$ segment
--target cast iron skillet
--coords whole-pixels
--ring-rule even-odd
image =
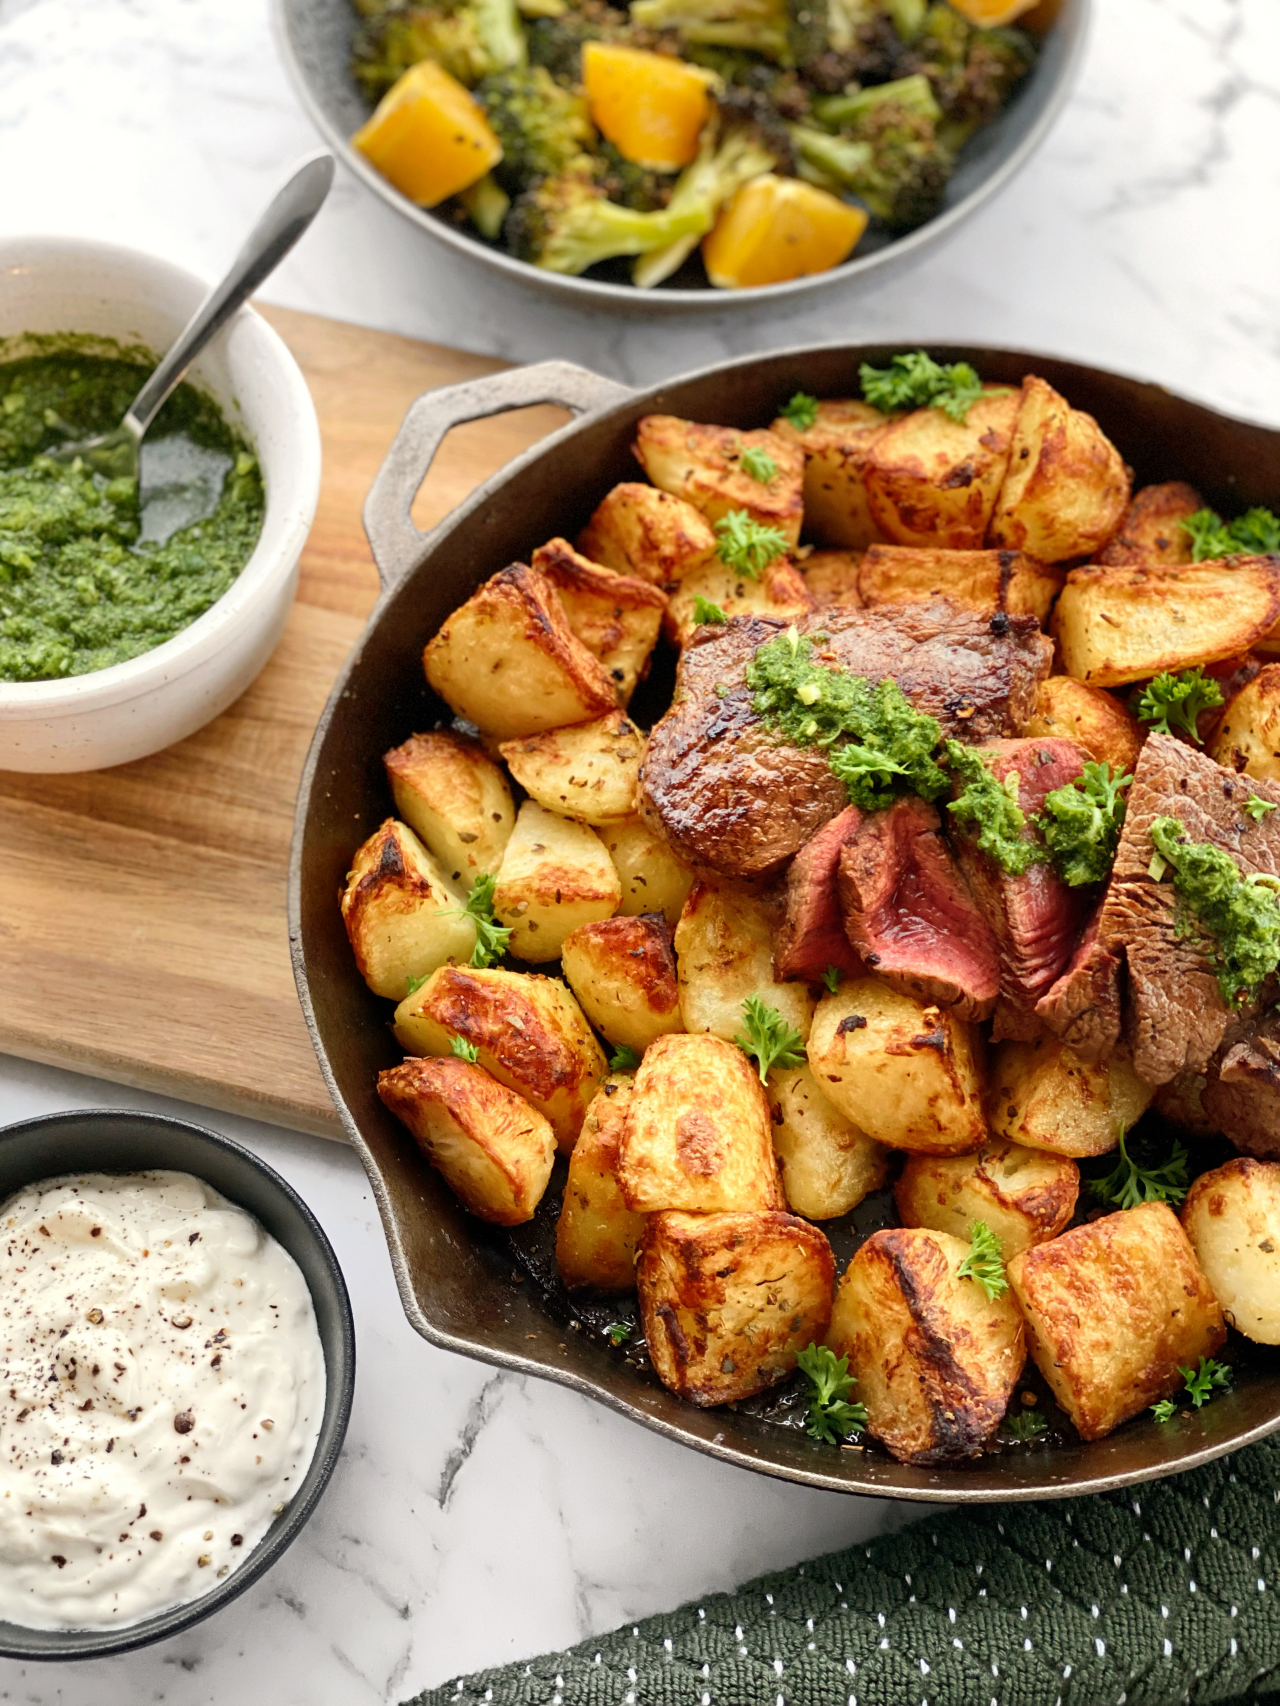
[[[514,1264],[511,1243],[468,1216],[375,1095],[376,1072],[401,1058],[388,1027],[389,1005],[369,993],[354,964],[336,904],[354,849],[392,810],[380,756],[415,730],[429,729],[448,712],[426,686],[421,665],[423,643],[484,578],[558,533],[572,538],[611,485],[638,476],[630,448],[638,418],[656,411],[745,428],[767,425],[797,388],[823,397],[856,394],[859,361],[884,365],[901,345],[813,347],[729,362],[638,392],[565,363],[546,363],[427,393],[414,402],[371,490],[363,517],[384,585],[379,603],[321,718],[301,782],[291,860],[290,943],[301,1002],[326,1081],[373,1185],[406,1315],[430,1342],[504,1367],[548,1377],[594,1397],[660,1433],[730,1462],[821,1488],[922,1500],[975,1502],[1067,1496],[1155,1478],[1234,1450],[1280,1425],[1280,1375],[1266,1365],[1241,1369],[1234,1390],[1197,1413],[1163,1426],[1142,1418],[1100,1443],[1022,1448],[937,1470],[904,1466],[876,1453],[836,1449],[734,1409],[700,1410],[678,1399],[601,1339],[557,1318]],[[958,346],[933,346],[935,359],[971,361],[988,381],[1016,383],[1033,370],[1094,416],[1134,466],[1136,485],[1179,477],[1197,485],[1209,503],[1229,515],[1280,492],[1280,432],[1230,418],[1134,379],[1034,354]],[[408,515],[414,495],[446,431],[463,422],[538,403],[560,403],[579,416],[491,478],[428,536],[416,531]]]

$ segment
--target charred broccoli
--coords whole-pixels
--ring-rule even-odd
[[[669,208],[650,212],[638,212],[609,201],[600,184],[585,171],[571,171],[557,177],[541,179],[522,194],[514,204],[504,227],[504,240],[514,255],[544,270],[576,276],[599,262],[618,256],[642,254],[663,247],[688,234],[698,236],[707,229],[701,210]]]
[[[558,85],[543,66],[513,68],[487,77],[476,86],[474,93],[503,149],[503,158],[494,169],[494,176],[503,189],[513,196],[521,193],[537,178],[562,175],[582,157],[595,138],[584,96]]]
[[[953,157],[936,134],[942,114],[926,79],[919,74],[849,95],[825,97],[814,104],[817,118],[839,134],[809,126],[793,125],[790,132],[800,159],[800,174],[826,187],[851,192],[864,202],[871,214],[896,230],[910,230],[935,215],[953,165]]]
[[[932,4],[925,15],[923,25],[906,58],[906,68],[926,75],[941,109],[951,123],[953,139],[957,142],[996,116],[1034,63],[1035,50],[1029,38],[1015,29],[977,29],[947,4]]]
[[[633,0],[631,15],[632,23],[657,30],[673,30],[687,43],[751,50],[777,62],[787,63],[791,56],[791,14],[788,0]]]
[[[603,141],[598,148],[599,162],[597,181],[610,201],[637,211],[649,212],[669,206],[674,186],[672,175],[628,161],[612,144]]]
[[[626,39],[629,28],[627,14],[608,5],[602,0],[579,0],[578,4],[567,6],[560,14],[530,19],[526,27],[530,62],[544,68],[558,81],[570,87],[581,81],[581,48],[586,41]]]
[[[376,101],[411,66],[425,59],[433,60],[469,87],[490,73],[526,63],[526,38],[513,0],[463,0],[457,4],[400,5],[370,17],[356,32],[351,71],[369,99]]]

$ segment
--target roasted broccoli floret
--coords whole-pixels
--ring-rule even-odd
[[[503,158],[494,169],[495,179],[510,195],[519,195],[537,178],[560,175],[574,165],[592,145],[594,134],[583,94],[558,85],[543,66],[513,68],[484,78],[473,91],[503,149]]]
[[[627,14],[599,0],[580,0],[559,14],[531,19],[526,26],[530,63],[544,67],[559,82],[570,87],[581,81],[581,48],[586,41],[625,39],[629,31]]]
[[[906,56],[906,68],[927,76],[937,100],[952,128],[953,143],[994,118],[1035,62],[1035,48],[1025,33],[1010,29],[982,29],[974,27],[949,5],[930,5],[921,30]]]
[[[685,43],[752,50],[782,64],[790,61],[792,17],[789,0],[632,0],[631,22],[651,29],[676,31]]]
[[[574,276],[603,261],[617,256],[640,255],[669,244],[686,235],[700,235],[706,228],[699,209],[667,209],[641,213],[610,201],[597,181],[584,171],[573,171],[554,178],[544,178],[530,187],[514,204],[504,228],[504,239],[512,254],[545,270]]]
[[[376,101],[406,70],[423,59],[431,59],[469,87],[495,71],[524,64],[527,53],[525,35],[513,0],[462,0],[458,4],[400,5],[370,18],[355,34],[351,72],[369,98]]]
[[[942,116],[926,79],[919,74],[850,95],[825,97],[814,103],[815,114],[830,130],[794,125],[790,132],[800,160],[800,174],[829,188],[851,192],[865,204],[871,214],[896,230],[908,230],[934,217],[953,166],[953,156],[938,138],[938,126]]]
[[[666,208],[670,203],[675,181],[670,173],[658,171],[627,160],[612,144],[605,142],[598,146],[597,181],[610,201],[637,211],[648,212]]]

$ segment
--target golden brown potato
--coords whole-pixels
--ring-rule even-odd
[[[1182,567],[1157,568],[1088,566],[1071,571],[1054,611],[1053,626],[1065,672],[1101,688],[1143,680],[1163,671],[1173,672],[1243,654],[1265,637],[1280,615],[1280,564],[1268,557],[1243,557],[1229,564],[1207,561]]]
[[[981,548],[1008,462],[1020,395],[1005,388],[990,388],[970,409],[962,424],[935,408],[920,409],[899,417],[875,438],[868,451],[865,479],[872,517],[885,539],[898,544],[964,550]]]
[[[1048,564],[1088,555],[1102,547],[1115,531],[1129,503],[1130,471],[1091,415],[1073,408],[1045,380],[1033,375],[1024,380],[1007,469],[990,521],[989,543],[1026,551]]]
[[[636,917],[620,916],[578,927],[564,942],[562,956],[563,971],[589,1020],[615,1047],[626,1046],[641,1053],[657,1036],[683,1029],[671,929],[659,913]]]
[[[417,734],[384,755],[384,765],[399,816],[413,829],[452,881],[472,885],[478,875],[496,871],[515,822],[515,809],[511,793],[501,770],[476,743],[450,731]]]
[[[1097,558],[1097,562],[1111,566],[1134,564],[1182,564],[1192,562],[1192,538],[1182,523],[1203,507],[1203,500],[1195,489],[1180,481],[1146,487],[1136,492],[1115,533]]]
[[[807,1048],[809,1063],[819,1087],[844,1115],[878,1141],[892,1147],[930,1154],[956,1154],[977,1148],[989,1135],[982,1107],[981,1033],[939,1008],[922,1003],[871,977],[845,979],[836,994],[823,997],[814,1015]]]
[[[429,1159],[462,1202],[475,1216],[497,1225],[513,1226],[530,1220],[549,1182],[556,1146],[550,1123],[522,1098],[478,1066],[454,1058],[409,1060],[378,1075],[378,1094],[386,1106],[407,1126]]]
[[[590,559],[621,574],[635,576],[669,592],[692,570],[702,566],[716,552],[717,540],[709,522],[699,509],[670,493],[645,484],[628,482],[614,487],[597,508],[578,541],[578,549]]]
[[[559,979],[498,969],[443,967],[397,1007],[394,1021],[395,1037],[408,1054],[449,1057],[455,1037],[476,1048],[478,1064],[549,1119],[562,1152],[571,1151],[590,1103],[607,1072],[607,1062],[574,997]]]
[[[1280,781],[1280,665],[1270,664],[1229,701],[1206,750],[1216,762],[1231,770],[1265,780]]]
[[[628,703],[638,681],[648,674],[650,655],[658,635],[666,605],[666,595],[645,579],[619,574],[578,554],[563,538],[555,538],[533,552],[532,564],[556,589],[573,632],[601,664],[614,685],[619,702]]]
[[[1022,732],[1029,738],[1068,738],[1084,748],[1095,761],[1109,764],[1112,774],[1132,773],[1146,733],[1120,701],[1102,688],[1093,687],[1068,675],[1053,675],[1040,683],[1035,710]]]
[[[656,833],[638,816],[600,826],[599,835],[614,864],[622,885],[622,898],[618,912],[631,916],[660,912],[673,927],[678,921],[687,895],[694,881],[693,872],[678,857],[663,837]]]
[[[499,740],[584,721],[617,708],[616,682],[573,630],[558,593],[544,575],[525,565],[515,564],[494,576],[444,622],[423,653],[428,682],[456,713]]]
[[[976,1222],[984,1222],[999,1240],[1005,1261],[1018,1252],[1057,1236],[1071,1222],[1079,1192],[1079,1171],[1073,1160],[995,1139],[974,1154],[952,1157],[910,1156],[894,1188],[895,1201],[902,1224],[930,1228],[969,1241]]]
[[[666,1211],[649,1217],[642,1242],[637,1279],[646,1340],[656,1373],[666,1386],[700,1407],[728,1403],[776,1385],[794,1369],[800,1352],[823,1336],[830,1316],[834,1263],[823,1232],[784,1212],[694,1214]]]
[[[1181,1210],[1181,1220],[1202,1271],[1229,1324],[1257,1343],[1280,1344],[1280,1163],[1238,1157],[1196,1178]]]
[[[557,958],[567,936],[582,924],[612,916],[621,901],[621,882],[606,850],[591,827],[551,813],[531,799],[522,803],[497,876],[493,897],[493,916],[512,931],[507,950],[515,957],[538,964]]]
[[[621,1292],[635,1290],[638,1247],[646,1219],[626,1207],[617,1178],[621,1133],[633,1086],[630,1076],[611,1075],[594,1097],[572,1152],[557,1231],[556,1256],[560,1278],[569,1290],[587,1287],[602,1291]]]
[[[718,556],[688,573],[670,597],[664,625],[669,637],[680,646],[686,645],[699,625],[696,619],[696,601],[699,597],[719,607],[727,618],[752,615],[768,615],[791,621],[808,613],[815,606],[803,576],[788,559],[781,557],[765,569],[759,578],[746,577],[728,568]]]
[[[501,744],[500,750],[515,779],[538,804],[561,816],[592,824],[601,824],[635,814],[638,773],[645,746],[644,737],[621,710],[603,718]]]
[[[1064,573],[1021,552],[994,550],[945,550],[939,548],[873,544],[863,556],[857,584],[862,603],[869,607],[930,600],[939,594],[962,606],[982,611],[1034,615],[1046,627],[1049,614],[1065,579]]]
[[[858,576],[863,553],[849,550],[824,550],[810,552],[800,567],[806,586],[816,608],[821,609],[837,606],[860,608],[862,603],[858,588]]]
[[[847,1356],[849,1369],[858,1382],[854,1396],[866,1405],[869,1431],[901,1461],[923,1465],[960,1460],[978,1454],[999,1426],[1025,1361],[1024,1328],[1008,1295],[991,1300],[975,1279],[957,1276],[971,1243],[938,1231],[906,1228],[877,1231],[858,1250],[839,1284],[827,1342],[837,1356]]]
[[[745,511],[760,523],[780,528],[791,546],[798,544],[803,512],[804,452],[796,445],[766,430],[744,431],[696,423],[667,415],[644,416],[638,423],[634,452],[655,486],[694,505],[713,524],[731,511]],[[776,470],[770,479],[758,479],[748,472],[741,459],[745,451],[756,451],[770,458]]]
[[[743,1002],[755,994],[804,1038],[808,1037],[814,1006],[806,983],[774,981],[773,946],[781,921],[777,906],[741,885],[725,880],[699,881],[691,888],[674,933],[685,1028],[691,1032],[709,1032],[731,1043],[744,1029]]]
[[[694,1213],[782,1208],[784,1204],[771,1138],[769,1110],[763,1087],[749,1059],[737,1048],[714,1037],[669,1033],[650,1044],[638,1069],[623,1136],[620,1181],[628,1206],[643,1213],[679,1208]]]
[[[424,977],[450,960],[469,960],[475,944],[475,926],[463,915],[464,893],[452,884],[410,828],[390,818],[357,850],[341,900],[342,915],[360,972],[374,993],[398,1001],[405,995],[410,977]]]
[[[778,436],[799,445],[805,455],[803,496],[805,526],[810,535],[826,543],[858,551],[883,537],[872,516],[866,491],[866,473],[869,450],[891,419],[861,400],[819,400],[816,418],[813,426],[801,431],[783,416],[773,422],[771,430]]]
[[[991,1059],[988,1110],[993,1133],[1014,1143],[1075,1158],[1103,1155],[1116,1147],[1120,1134],[1129,1131],[1149,1105],[1155,1091],[1138,1078],[1127,1055],[1117,1051],[1100,1063],[1088,1062],[1058,1039],[1047,1034],[1032,1042],[1006,1041],[997,1045]]]
[[[823,1093],[807,1064],[795,1068],[772,1072],[768,1088],[773,1114],[773,1145],[781,1167],[783,1188],[789,1208],[815,1221],[845,1215],[885,1181],[886,1151],[843,1115]]]
[[[1226,1339],[1223,1315],[1172,1209],[1162,1203],[1146,1203],[1079,1227],[1014,1257],[1008,1267],[1009,1280],[1025,1321],[1030,1354],[1058,1402],[1085,1440],[1096,1440],[1162,1398],[1175,1396],[1184,1383],[1178,1365],[1196,1367],[1200,1356],[1212,1356]]]

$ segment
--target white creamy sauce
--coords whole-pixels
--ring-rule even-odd
[[[316,1444],[325,1398],[324,1361],[308,1287],[292,1257],[249,1215],[192,1175],[161,1171],[118,1176],[91,1174],[45,1180],[9,1199],[0,1214],[0,1618],[41,1629],[120,1627],[193,1599],[239,1566],[301,1485]]]

